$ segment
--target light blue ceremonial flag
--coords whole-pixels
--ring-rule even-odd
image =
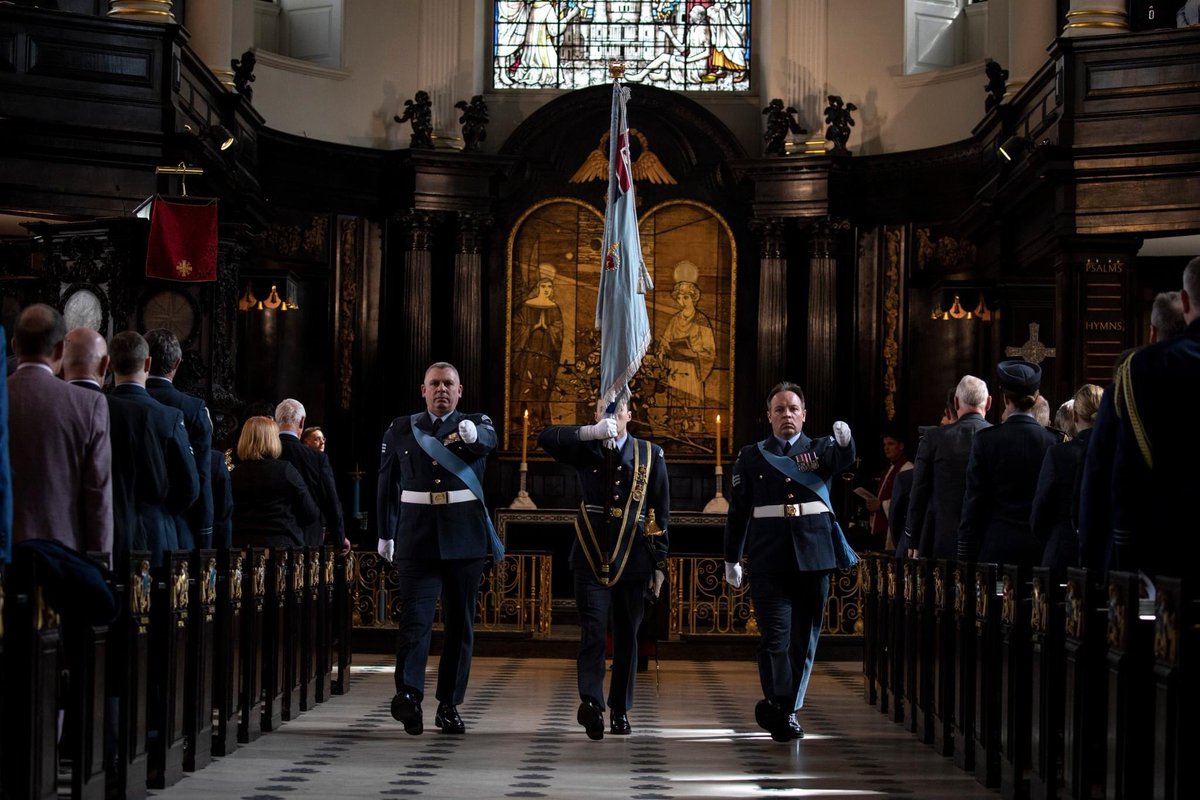
[[[602,267],[596,313],[596,326],[601,330],[600,395],[605,404],[611,403],[635,375],[650,344],[651,335],[644,293],[654,287],[644,262],[640,245],[626,111],[629,90],[614,79],[609,144],[609,177],[602,256]]]

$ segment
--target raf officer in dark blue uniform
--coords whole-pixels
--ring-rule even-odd
[[[730,506],[724,540],[726,579],[734,588],[742,585],[742,556],[747,553],[751,579],[749,591],[754,602],[761,636],[757,660],[764,699],[756,705],[756,721],[778,741],[785,742],[805,736],[795,714],[803,705],[823,619],[832,570],[848,568],[858,562],[833,515],[829,492],[830,481],[855,463],[856,451],[849,426],[840,421],[833,424],[833,435],[814,440],[801,432],[806,413],[803,392],[797,384],[782,382],[772,389],[766,400],[772,435],[760,442],[742,448],[733,467]]]
[[[637,662],[637,633],[643,617],[646,590],[658,597],[664,579],[668,549],[669,483],[662,448],[627,434],[629,395],[624,393],[616,399],[614,414],[606,417],[603,403],[597,406],[597,423],[585,426],[550,426],[541,432],[538,444],[558,461],[576,467],[584,496],[575,524],[576,538],[569,556],[582,635],[577,660],[577,682],[581,702],[576,717],[591,740],[604,738],[604,687],[606,634],[611,611],[613,648],[612,676],[607,700],[612,735],[631,734],[628,711],[633,705]]]
[[[443,733],[460,734],[466,729],[456,707],[464,700],[471,662],[476,601],[486,556],[503,557],[483,501],[481,483],[488,455],[498,444],[492,421],[484,414],[464,414],[456,410],[463,391],[458,372],[451,364],[440,361],[427,368],[421,390],[427,409],[411,416],[397,417],[384,436],[378,482],[379,553],[394,562],[399,574],[400,611],[395,679],[397,693],[391,703],[392,714],[412,736],[423,732],[422,703],[432,624],[438,596],[442,599],[445,641],[438,672],[436,724]]]
[[[973,440],[967,466],[966,483],[959,529],[957,554],[960,561],[1033,566],[1040,564],[1043,546],[1034,536],[1030,522],[1034,495],[1046,451],[1059,442],[1058,437],[1039,424],[1031,413],[1040,389],[1041,368],[1036,364],[1019,360],[1008,360],[997,365],[997,381],[1005,403],[1004,424],[977,431]]]

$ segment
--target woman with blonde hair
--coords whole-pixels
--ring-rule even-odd
[[[1045,454],[1032,507],[1031,524],[1034,536],[1045,545],[1041,565],[1047,567],[1065,568],[1079,566],[1078,521],[1080,475],[1090,436],[1103,392],[1100,386],[1086,383],[1075,394],[1072,403],[1072,420],[1075,434],[1069,441],[1051,447]]]
[[[279,459],[282,449],[277,425],[269,416],[252,416],[245,421],[237,446],[238,464],[231,474],[233,501],[233,546],[294,547],[303,545],[303,527],[319,518],[319,511],[301,476],[291,464]]]

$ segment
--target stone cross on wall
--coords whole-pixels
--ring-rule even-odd
[[[1040,324],[1036,323],[1030,323],[1029,328],[1030,339],[1020,347],[1005,347],[1005,353],[1007,357],[1020,357],[1026,361],[1037,364],[1048,358],[1056,356],[1056,348],[1046,347],[1039,339]]]

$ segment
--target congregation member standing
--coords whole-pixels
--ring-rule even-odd
[[[153,434],[150,410],[120,397],[105,395],[110,420],[109,433],[112,456],[113,518],[115,564],[123,566],[141,532],[141,507],[160,504],[166,499],[169,488],[167,470],[162,450]],[[67,332],[62,369],[64,379],[74,385],[99,394],[109,364],[106,341],[96,330],[80,327]]]
[[[162,404],[150,396],[145,387],[150,367],[149,347],[144,338],[135,331],[124,331],[113,336],[109,343],[110,369],[115,377],[111,396],[136,404],[147,410],[151,424],[152,438],[162,453],[167,472],[168,494],[162,503],[140,502],[141,532],[135,538],[132,550],[150,550],[152,566],[161,564],[163,551],[183,549],[177,534],[176,519],[197,500],[199,493],[199,477],[188,440],[182,412]]]
[[[210,416],[202,399],[180,391],[173,382],[182,360],[182,348],[174,333],[164,327],[146,332],[145,336],[151,355],[150,375],[146,382],[146,388],[152,397],[165,405],[179,409],[183,414],[199,480],[199,494],[196,501],[176,521],[180,547],[185,550],[194,547],[210,547],[212,543],[213,503],[210,481],[210,465],[209,455],[212,439],[212,428]]]
[[[1010,359],[997,365],[997,381],[1005,403],[1005,421],[1000,425],[978,432],[974,438],[967,466],[966,483],[959,529],[957,554],[959,561],[1030,566],[1040,565],[1043,547],[1033,536],[1030,521],[1032,503],[1045,452],[1060,440],[1032,415],[1039,394],[1041,370],[1037,364]]]
[[[466,728],[457,708],[464,700],[469,677],[473,646],[473,626],[481,577],[488,554],[499,561],[504,555],[484,504],[482,481],[488,455],[499,441],[491,420],[486,414],[464,414],[456,409],[464,390],[456,367],[439,361],[426,369],[420,391],[427,408],[415,414],[397,417],[383,437],[378,482],[378,552],[394,562],[399,575],[400,612],[392,715],[410,735],[422,734],[425,673],[435,608],[440,595],[444,625],[444,644],[437,675],[435,725],[445,734],[463,734]]]
[[[1177,335],[1147,347],[1132,356],[1118,375],[1114,400],[1117,421],[1116,452],[1113,467],[1113,569],[1140,570],[1150,574],[1194,578],[1199,571],[1193,559],[1181,558],[1181,538],[1194,529],[1191,512],[1194,494],[1200,482],[1200,427],[1186,409],[1200,394],[1200,257],[1193,258],[1185,267],[1180,297],[1186,328]],[[1180,415],[1180,401],[1186,411]]]
[[[986,383],[973,375],[964,375],[957,384],[952,402],[956,418],[950,423],[928,430],[918,445],[905,527],[910,542],[909,557],[927,557],[933,559],[954,559],[957,554],[958,532],[965,489],[967,464],[976,432],[991,426],[984,417],[992,405]]]
[[[237,447],[238,464],[231,474],[232,514],[232,540],[236,547],[250,546],[274,548],[290,548],[304,546],[304,529],[320,518],[320,513],[298,471],[290,463],[280,458],[282,449],[277,426],[270,417],[252,416],[244,423]]]
[[[1077,531],[1080,477],[1084,456],[1092,431],[1092,425],[1102,397],[1103,389],[1096,384],[1085,384],[1077,392],[1071,402],[1073,438],[1047,449],[1041,468],[1031,509],[1031,527],[1034,536],[1044,547],[1040,566],[1064,569],[1079,566],[1080,556]]]
[[[590,739],[599,740],[604,736],[606,634],[611,620],[613,651],[612,673],[607,701],[610,734],[629,735],[632,731],[628,716],[634,700],[637,665],[637,633],[643,619],[647,589],[657,598],[664,580],[668,548],[669,484],[663,452],[657,445],[628,435],[629,395],[623,392],[615,402],[612,416],[607,416],[603,401],[597,405],[595,425],[546,427],[539,436],[539,445],[558,461],[576,468],[584,497],[575,522],[575,538],[569,558],[574,578],[574,592],[580,620],[580,645],[577,657],[577,683],[580,701],[576,717]]]
[[[742,448],[733,467],[730,506],[724,537],[725,579],[734,587],[742,585],[742,554],[748,555],[749,591],[755,606],[761,638],[758,650],[758,669],[764,699],[756,705],[756,721],[777,741],[787,741],[805,736],[795,714],[803,705],[822,625],[832,570],[848,568],[858,562],[833,514],[828,484],[855,463],[855,446],[849,426],[839,420],[833,424],[833,435],[813,440],[801,431],[806,415],[803,391],[797,384],[782,382],[767,395],[767,410],[772,432],[765,440]]]
[[[78,552],[113,552],[113,527],[111,455],[108,407],[102,395],[69,384],[55,377],[62,363],[66,325],[60,312],[45,304],[35,304],[21,311],[15,324],[13,342],[18,361],[15,373],[8,378],[9,412],[9,452],[12,468],[13,512],[13,543],[34,539],[54,540]]]
[[[304,545],[311,547],[319,547],[327,543],[333,545],[339,550],[349,552],[349,542],[345,537],[343,511],[337,492],[333,471],[328,456],[320,450],[306,446],[300,439],[307,414],[304,407],[298,400],[288,398],[278,404],[274,412],[282,446],[281,458],[292,464],[300,474],[321,513],[318,519],[306,527],[304,534]]]

